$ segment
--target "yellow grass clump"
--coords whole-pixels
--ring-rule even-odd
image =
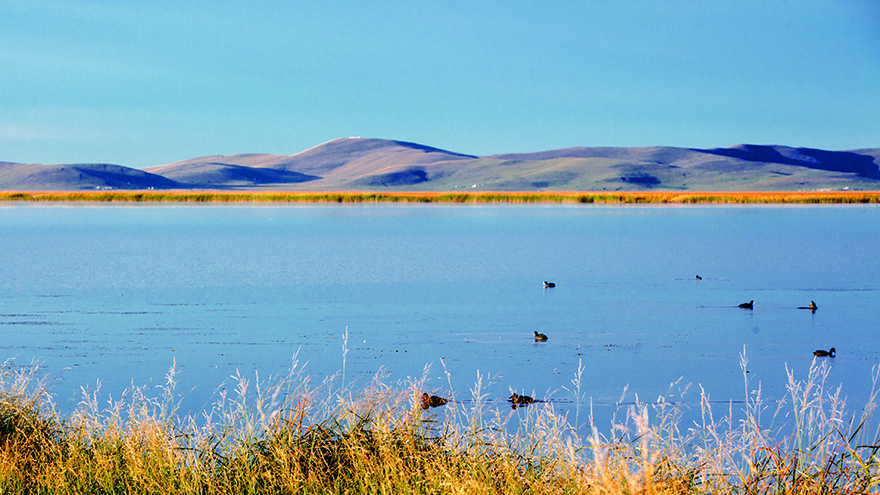
[[[7,192],[0,192],[0,201],[45,202],[172,202],[195,203],[221,202],[226,203],[409,203],[580,203],[669,204],[718,203],[743,204],[845,204],[880,203],[880,191],[756,192],[261,192],[253,191],[237,192],[215,191],[100,191],[78,192]]]
[[[839,392],[824,390],[828,366],[814,363],[806,379],[798,380],[789,372],[788,396],[779,402],[765,402],[746,380],[746,403],[743,412],[716,419],[705,392],[701,397],[702,422],[682,424],[682,405],[663,401],[622,406],[609,434],[588,422],[581,426],[554,411],[553,400],[517,409],[493,409],[488,399],[489,380],[479,375],[467,398],[452,397],[443,409],[423,411],[419,399],[428,375],[392,387],[381,372],[372,382],[356,387],[337,386],[338,375],[313,386],[295,362],[289,375],[265,382],[237,376],[230,391],[220,392],[212,408],[195,417],[178,415],[174,366],[156,397],[148,397],[145,389],[132,389],[121,399],[100,408],[97,392],[85,393],[77,410],[63,416],[56,413],[50,395],[32,368],[18,368],[7,362],[0,370],[0,493],[152,493],[175,494],[301,493],[589,493],[614,495],[718,493],[741,494],[875,494],[880,488],[880,462],[877,430],[870,431],[876,389],[862,414],[847,418]],[[792,420],[777,429],[764,425],[768,413]],[[581,402],[580,382],[584,368],[578,368],[572,391]]]

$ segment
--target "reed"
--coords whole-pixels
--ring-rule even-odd
[[[99,191],[77,192],[7,192],[0,192],[0,201],[39,202],[124,202],[128,203],[147,202],[202,203],[445,203],[562,203],[585,204],[601,203],[624,204],[689,204],[712,203],[735,204],[880,204],[880,191],[762,192],[480,192],[271,192],[249,191],[234,192],[226,191]]]
[[[85,392],[77,410],[63,416],[56,413],[46,386],[29,367],[16,367],[9,361],[0,368],[0,493],[497,493],[691,494],[696,493],[755,494],[845,494],[876,493],[880,487],[880,445],[873,419],[878,377],[876,368],[868,407],[858,415],[847,416],[839,390],[826,390],[827,364],[814,362],[804,380],[789,371],[788,395],[780,401],[765,400],[744,374],[747,399],[744,409],[716,419],[707,393],[701,393],[701,420],[689,426],[682,421],[683,404],[663,401],[625,405],[605,435],[591,422],[580,428],[554,409],[553,400],[515,410],[493,407],[488,399],[496,381],[479,373],[469,400],[454,401],[440,410],[422,411],[418,396],[429,385],[427,375],[391,385],[381,369],[372,381],[340,387],[338,375],[314,384],[294,359],[289,374],[265,380],[238,375],[219,390],[213,406],[196,417],[179,414],[176,373],[173,365],[163,386],[151,396],[146,388],[134,388],[117,400],[103,402],[98,391]],[[581,391],[581,367],[575,373],[573,391]]]

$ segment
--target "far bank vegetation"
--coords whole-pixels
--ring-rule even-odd
[[[235,203],[480,203],[645,204],[880,204],[880,191],[759,192],[271,192],[237,191],[116,191],[65,192],[0,192],[0,201],[39,202],[120,202]]]

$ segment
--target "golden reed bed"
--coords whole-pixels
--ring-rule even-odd
[[[0,364],[0,494],[163,494],[167,495],[308,494],[669,495],[866,495],[880,492],[880,453],[875,419],[878,377],[875,367],[869,399],[863,411],[848,412],[839,388],[828,387],[829,362],[814,360],[805,378],[798,378],[787,368],[789,382],[780,401],[764,398],[746,374],[748,359],[741,355],[746,401],[713,409],[702,387],[698,402],[667,402],[622,404],[610,425],[597,424],[560,413],[549,403],[530,405],[515,411],[486,402],[489,384],[478,374],[470,393],[439,408],[421,409],[419,395],[429,384],[429,366],[421,379],[409,377],[403,382],[388,382],[389,374],[378,372],[370,382],[346,386],[338,373],[317,384],[295,360],[289,373],[267,381],[236,374],[218,390],[217,401],[198,416],[181,415],[176,370],[172,365],[162,386],[134,387],[114,401],[86,391],[76,411],[59,415],[41,370],[7,361]],[[572,400],[586,405],[586,367],[580,362],[572,380]],[[696,421],[685,421],[683,414],[695,407]]]
[[[740,204],[845,204],[880,203],[880,191],[758,192],[279,192],[175,191],[101,191],[79,192],[8,192],[0,192],[0,201],[65,202],[241,202],[268,203],[305,203],[309,202],[358,203],[388,202],[395,203],[587,203],[666,204],[717,203]]]

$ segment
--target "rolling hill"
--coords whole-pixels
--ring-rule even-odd
[[[407,142],[381,139],[347,138],[333,140],[293,155],[249,154],[208,156],[140,170],[116,165],[41,165],[0,162],[0,190],[79,190],[104,188],[127,189],[217,189],[342,191],[351,190],[419,191],[458,190],[535,191],[638,191],[642,190],[721,191],[768,191],[837,189],[880,190],[880,149],[833,151],[772,145],[739,145],[727,148],[699,149],[668,147],[582,147],[537,152],[474,156]]]
[[[50,166],[44,165],[0,162],[0,190],[14,190],[19,191],[46,190],[129,189],[173,189],[187,187],[171,179],[140,170],[112,164],[83,164]]]

